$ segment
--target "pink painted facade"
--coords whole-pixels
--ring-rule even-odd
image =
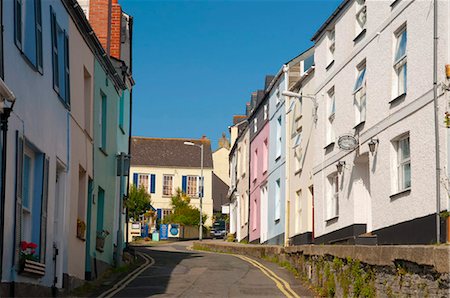
[[[267,120],[261,128],[259,132],[250,143],[250,215],[249,242],[251,242],[260,239],[261,229],[260,231],[261,225],[260,221],[261,217],[261,188],[267,183],[268,169],[269,131],[268,121]],[[267,205],[264,209],[263,210],[267,209]]]

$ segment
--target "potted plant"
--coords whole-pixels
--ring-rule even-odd
[[[105,238],[109,235],[109,231],[105,230],[101,230],[103,231],[97,231],[96,242],[96,250],[103,252],[104,250]]]
[[[78,218],[77,221],[77,235],[76,233],[77,238],[78,238],[84,241],[85,239],[86,224],[85,222]]]
[[[40,277],[45,275],[45,264],[40,263],[38,255],[36,255],[36,250],[38,245],[32,242],[21,241],[20,245],[19,264],[19,274],[26,275],[33,277]]]

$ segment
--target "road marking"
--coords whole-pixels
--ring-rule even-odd
[[[100,295],[97,297],[102,298],[108,298],[112,297],[117,293],[125,288],[129,283],[135,279],[145,270],[152,266],[155,262],[155,260],[151,257],[145,254],[138,252],[139,255],[145,259],[145,260],[144,264],[139,267],[125,277],[117,283],[111,288],[104,292]]]
[[[235,256],[242,259],[243,260],[248,262],[259,269],[266,275],[275,282],[277,286],[280,290],[286,297],[291,298],[300,298],[300,296],[294,291],[293,291],[288,282],[287,282],[283,279],[274,273],[274,272],[257,261],[245,256],[233,254]]]

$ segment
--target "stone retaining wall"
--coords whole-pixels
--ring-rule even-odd
[[[366,246],[334,245],[307,245],[287,247],[231,243],[206,242],[194,242],[194,249],[241,254],[264,259],[279,263],[302,279],[309,282],[321,296],[330,296],[345,297],[349,296],[364,297],[397,297],[401,296],[426,297],[450,297],[450,246]]]

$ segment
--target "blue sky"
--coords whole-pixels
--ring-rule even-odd
[[[310,38],[341,2],[332,0],[298,1],[172,1],[120,0],[124,11],[134,16],[133,55],[133,75],[136,82],[133,95],[133,136],[162,137],[200,138],[203,134],[212,140],[213,148],[217,148],[217,142],[223,132],[227,132],[233,115],[245,113],[245,103],[249,101],[251,92],[263,88],[265,75],[276,73],[283,64],[311,46]]]

